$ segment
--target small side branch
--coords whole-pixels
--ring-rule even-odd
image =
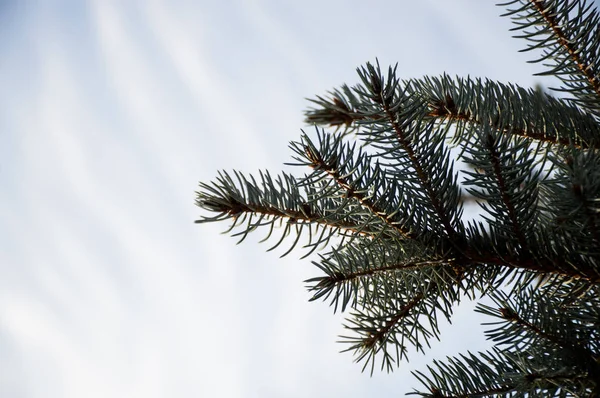
[[[384,208],[380,207],[377,200],[373,200],[373,197],[363,190],[356,189],[354,182],[350,179],[351,174],[344,176],[340,171],[340,165],[336,161],[336,157],[329,159],[325,159],[320,152],[313,145],[307,144],[303,146],[304,155],[309,161],[309,166],[314,170],[322,171],[326,174],[344,191],[347,197],[355,199],[360,205],[382,221],[386,225],[396,232],[405,239],[415,239],[416,237],[410,229],[404,227],[393,220],[394,214],[387,213]]]
[[[600,81],[594,73],[597,67],[586,62],[581,55],[585,50],[579,46],[580,40],[575,40],[575,38],[569,37],[561,27],[562,23],[557,20],[556,15],[554,11],[554,7],[548,7],[545,0],[530,0],[537,11],[542,17],[552,31],[558,44],[565,49],[574,64],[579,71],[586,79],[593,92],[600,98]]]

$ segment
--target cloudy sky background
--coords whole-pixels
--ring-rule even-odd
[[[302,281],[316,274],[308,261],[299,261],[300,251],[280,260],[277,252],[264,253],[269,246],[256,244],[260,234],[237,247],[233,239],[220,234],[227,225],[193,225],[200,212],[194,205],[197,182],[211,180],[220,169],[277,171],[292,155],[286,144],[299,136],[305,99],[344,83],[356,83],[355,68],[378,57],[382,65],[399,62],[398,71],[404,78],[442,74],[483,77],[530,86],[539,79],[531,77],[538,67],[526,63],[529,55],[516,52],[524,43],[510,38],[510,20],[498,18],[501,10],[490,1],[335,1],[331,0],[69,1],[0,2],[0,264],[0,397],[255,397],[398,396],[418,386],[407,370],[422,369],[431,359],[485,346],[470,304],[459,308],[452,327],[426,356],[416,355],[393,374],[362,374],[350,354],[338,354],[341,318],[323,303],[309,303]]]

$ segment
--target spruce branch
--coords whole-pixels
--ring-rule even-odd
[[[366,217],[379,219],[382,230],[391,230],[403,239],[411,239],[424,238],[428,235],[428,231],[419,231],[418,235],[409,217],[408,200],[402,186],[388,178],[377,162],[373,162],[372,156],[357,148],[355,142],[351,145],[343,140],[343,134],[329,134],[324,131],[317,130],[317,146],[305,132],[299,142],[293,142],[289,145],[296,154],[294,158],[298,162],[293,165],[301,165],[310,167],[314,171],[299,182],[303,185],[312,185],[326,178],[333,183],[334,187],[344,199],[352,199],[365,211]]]
[[[423,264],[417,270],[408,268],[397,270],[394,276],[384,282],[372,283],[361,293],[369,297],[368,301],[359,298],[345,325],[347,329],[353,332],[354,336],[341,336],[341,342],[350,346],[342,352],[354,351],[356,362],[364,361],[363,370],[370,366],[370,373],[374,371],[377,355],[381,356],[381,368],[390,371],[404,359],[408,358],[407,342],[417,351],[424,352],[425,347],[430,347],[429,341],[434,338],[439,340],[438,313],[450,321],[454,306],[461,300],[461,293],[473,298],[462,283],[466,276],[464,270],[445,262],[439,261],[427,265]]]
[[[404,107],[408,108],[420,104],[427,104],[422,109],[426,118],[435,120],[440,123],[450,123],[456,127],[453,136],[456,143],[467,140],[481,127],[487,125],[506,134],[524,137],[551,145],[565,147],[573,146],[583,149],[600,149],[600,129],[595,119],[566,100],[553,97],[533,89],[526,89],[513,84],[507,84],[488,80],[443,76],[439,77],[428,77],[407,80],[398,85],[397,90],[404,99]],[[308,123],[327,126],[337,126],[333,120],[343,117],[350,131],[355,131],[380,121],[383,117],[369,109],[368,104],[363,103],[356,93],[366,90],[361,86],[356,86],[353,90],[344,85],[342,90],[332,90],[329,98],[320,96],[315,100],[310,100],[319,106],[306,111],[306,119]],[[347,105],[343,109],[335,105],[341,102]]]
[[[368,63],[366,68],[358,71],[360,77],[373,95],[373,100],[380,104],[387,120],[396,136],[399,145],[405,153],[417,175],[422,189],[426,192],[431,204],[444,227],[448,237],[456,242],[460,241],[458,234],[453,225],[455,221],[450,216],[454,209],[449,209],[448,202],[442,202],[438,186],[434,185],[433,171],[425,165],[433,163],[430,158],[426,156],[427,152],[418,153],[414,141],[417,137],[416,134],[411,135],[402,124],[402,121],[398,119],[394,103],[402,103],[393,99],[396,93],[396,87],[400,84],[395,75],[395,70],[389,69],[387,84],[383,85],[384,79],[378,64],[376,68]],[[458,203],[450,203],[457,207]],[[442,187],[448,189],[452,187]]]
[[[242,239],[259,227],[268,227],[267,241],[278,226],[282,230],[275,249],[291,234],[295,237],[285,256],[301,242],[312,252],[328,244],[331,248],[311,263],[322,273],[305,281],[312,300],[326,300],[336,312],[349,310],[345,324],[350,336],[340,336],[357,361],[373,372],[377,360],[388,372],[408,357],[410,348],[423,352],[433,338],[439,339],[438,316],[449,319],[461,298],[490,297],[495,306],[479,305],[478,311],[497,320],[486,334],[496,345],[491,351],[435,361],[428,374],[414,372],[427,391],[413,393],[431,397],[516,396],[600,397],[600,140],[600,16],[583,0],[512,0],[504,5],[518,5],[504,14],[512,17],[522,38],[529,40],[529,50],[539,49],[548,74],[559,78],[573,98],[555,98],[540,91],[488,80],[444,76],[399,80],[396,65],[383,74],[378,62],[357,69],[360,82],[354,86],[345,85],[313,100],[306,116],[308,123],[335,128],[334,134],[316,128],[316,139],[304,132],[299,140],[290,144],[296,164],[311,170],[300,179],[284,173],[277,177],[261,172],[257,178],[234,171],[235,179],[223,171],[212,184],[201,183],[196,204],[211,213],[196,222],[234,221],[229,230]],[[468,199],[478,202],[481,219],[464,221],[463,206]]]
[[[405,303],[394,303],[394,308],[387,311],[366,311],[358,309],[353,312],[349,320],[350,324],[343,325],[359,336],[339,336],[344,340],[340,342],[352,345],[341,352],[355,351],[355,362],[359,362],[364,360],[363,371],[370,365],[370,373],[373,373],[377,354],[382,354],[381,369],[385,369],[389,372],[393,370],[393,366],[407,356],[407,348],[404,342],[405,336],[414,341],[415,349],[423,351],[423,347],[418,341],[418,332],[413,330],[411,334],[405,335],[401,331],[395,330],[410,316],[414,316],[412,313],[425,296],[418,294]],[[437,325],[434,324],[434,333],[424,329],[419,330],[423,338],[427,339],[437,335]],[[396,352],[395,358],[389,351],[389,346]]]
[[[316,96],[316,99],[308,98],[308,100],[316,105],[316,107],[312,107],[305,111],[305,120],[307,124],[313,125],[334,127],[338,129],[343,125],[345,134],[356,129],[358,123],[367,117],[359,111],[361,105],[353,90],[344,84],[338,89],[328,92],[328,96]]]
[[[396,291],[400,289],[405,294],[414,295],[420,292],[420,284],[422,273],[427,269],[436,270],[432,278],[451,272],[457,284],[463,279],[466,267],[459,266],[454,258],[433,252],[427,246],[416,243],[409,244],[405,241],[390,242],[368,241],[357,239],[339,248],[334,248],[328,253],[320,256],[319,261],[313,261],[314,265],[323,271],[324,275],[306,280],[309,291],[314,293],[310,301],[322,298],[326,300],[331,297],[331,304],[336,312],[340,301],[342,312],[349,303],[353,308],[378,305],[378,301],[385,300]],[[449,279],[445,276],[442,282],[446,283]],[[464,287],[466,292],[470,287]]]
[[[242,173],[234,171],[237,185],[227,172],[221,172],[213,184],[200,183],[200,189],[197,193],[196,205],[217,214],[211,217],[204,216],[194,222],[203,223],[231,219],[233,222],[225,232],[228,233],[243,225],[242,230],[232,235],[241,237],[238,244],[245,240],[249,233],[261,227],[269,227],[269,232],[262,241],[268,240],[274,232],[276,225],[283,226],[281,236],[277,243],[268,250],[274,250],[294,230],[296,237],[292,246],[284,254],[288,254],[296,245],[305,229],[308,234],[308,242],[304,245],[312,249],[304,256],[307,256],[320,246],[326,244],[335,236],[349,237],[358,236],[374,237],[388,234],[367,221],[353,215],[344,202],[328,197],[322,197],[319,187],[305,186],[304,193],[300,193],[301,186],[293,176],[283,173],[274,180],[268,172],[260,172],[259,184],[253,176],[247,177]]]
[[[527,241],[533,234],[537,220],[538,184],[537,174],[534,168],[536,160],[536,151],[531,150],[529,141],[502,135],[491,129],[482,129],[478,135],[477,140],[465,146],[464,150],[467,154],[466,161],[474,167],[475,171],[463,171],[467,178],[464,184],[469,193],[477,197],[487,199],[479,205],[485,212],[484,217],[498,235],[515,238],[514,252],[526,253],[529,245]]]
[[[549,158],[552,163],[556,173],[553,179],[543,183],[541,187],[546,193],[545,197],[554,199],[552,201],[548,200],[544,203],[544,209],[550,217],[550,221],[554,230],[563,232],[582,245],[585,251],[598,253],[600,249],[599,223],[600,209],[600,175],[597,171],[600,167],[600,156],[592,152],[577,152],[572,150],[557,156],[553,155]]]
[[[514,9],[510,9],[502,16],[510,16],[516,25],[512,30],[524,32],[514,37],[527,39],[530,43],[525,51],[536,50],[542,50],[541,56],[531,62],[542,62],[550,69],[538,75],[553,75],[561,80],[566,86],[555,90],[568,92],[574,96],[573,102],[585,108],[597,117],[600,116],[600,66],[597,61],[600,54],[600,18],[596,10],[584,0],[573,1],[555,0],[513,0],[499,5],[504,6],[521,5]]]
[[[479,357],[469,351],[468,355],[461,354],[457,357],[447,357],[447,363],[434,359],[432,366],[427,366],[428,375],[423,372],[417,371],[412,372],[416,379],[426,388],[428,392],[415,390],[408,395],[419,395],[423,397],[440,398],[498,397],[506,397],[511,396],[518,390],[516,384],[504,379],[503,375],[514,371],[515,367],[511,363],[507,363],[506,358],[499,350],[494,349],[489,352],[479,353]]]
[[[427,391],[416,391],[409,393],[426,397],[460,398],[479,397],[547,397],[551,396],[584,397],[594,396],[593,391],[597,388],[594,376],[576,368],[557,366],[553,358],[532,358],[529,352],[517,353],[511,353],[494,349],[487,352],[465,355],[461,354],[457,357],[448,357],[446,362],[434,360],[432,366],[428,366],[427,373],[417,371],[412,373],[425,387]]]
[[[363,101],[361,107],[377,117],[370,116],[370,124],[364,123],[365,131],[358,131],[359,138],[376,150],[375,156],[382,160],[380,164],[395,178],[401,183],[414,199],[421,214],[415,217],[423,221],[426,229],[436,231],[439,237],[446,236],[455,245],[460,246],[460,235],[456,230],[462,228],[460,217],[462,210],[459,192],[448,149],[443,146],[444,132],[437,129],[430,123],[423,123],[422,118],[423,103],[406,95],[406,90],[396,76],[395,68],[389,68],[387,77],[382,74],[380,67],[367,63],[366,67],[357,69],[362,84],[354,88],[357,97]]]
[[[593,316],[585,322],[580,321],[582,314],[590,314],[584,307],[598,304],[598,297],[587,296],[587,302],[582,308],[573,304],[565,305],[557,293],[548,294],[553,287],[547,287],[535,290],[531,287],[510,297],[501,291],[494,292],[490,296],[497,308],[491,307],[480,303],[475,311],[501,319],[501,322],[487,323],[491,325],[501,324],[500,327],[487,331],[486,335],[500,346],[505,346],[509,351],[519,352],[525,350],[530,350],[537,345],[543,345],[551,349],[557,349],[565,352],[557,357],[570,363],[569,367],[578,367],[588,372],[590,380],[600,380],[600,353],[595,338],[600,331],[600,325]],[[569,294],[568,284],[563,284],[559,289],[563,296]],[[561,368],[567,366],[562,363]]]

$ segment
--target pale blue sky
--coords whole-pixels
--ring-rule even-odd
[[[407,78],[444,72],[533,85],[536,66],[525,63],[529,55],[516,52],[525,44],[510,38],[510,21],[496,16],[502,11],[491,1],[284,1],[234,0],[166,1],[3,1],[0,12],[0,187],[0,397],[179,397],[256,397],[397,396],[417,386],[408,371],[447,355],[478,347],[480,328],[466,307],[456,315],[455,324],[426,356],[416,355],[393,374],[365,375],[336,341],[342,320],[323,303],[309,303],[302,281],[317,273],[295,253],[281,260],[255,237],[236,247],[234,239],[219,234],[227,225],[193,225],[200,212],[193,204],[198,180],[211,180],[219,169],[278,170],[290,159],[289,141],[298,138],[307,97],[322,93],[340,84],[357,82],[355,67],[378,57],[382,65],[398,62],[400,75]]]

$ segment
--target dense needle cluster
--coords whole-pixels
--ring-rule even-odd
[[[285,245],[284,255],[299,247],[305,256],[318,252],[313,263],[321,274],[306,281],[314,300],[326,300],[337,310],[347,312],[347,335],[341,338],[364,368],[392,370],[408,353],[408,348],[424,351],[432,338],[439,339],[438,317],[451,318],[454,306],[463,298],[489,297],[495,306],[480,304],[476,310],[493,318],[486,336],[496,344],[492,350],[434,362],[427,373],[414,372],[423,387],[413,393],[431,397],[505,396],[600,397],[600,17],[586,0],[514,0],[501,5],[514,22],[517,37],[524,38],[545,69],[540,75],[556,76],[561,83],[558,98],[535,89],[486,80],[445,76],[400,80],[395,67],[382,71],[378,63],[358,68],[359,84],[341,87],[311,101],[315,106],[306,113],[308,123],[334,129],[305,133],[291,145],[295,163],[308,171],[300,177],[262,172],[258,176],[221,172],[214,182],[200,184],[196,204],[213,215],[204,215],[196,222],[233,221],[229,230],[242,241],[251,231],[264,228],[273,248]],[[465,219],[464,209],[480,211],[476,219]]]

